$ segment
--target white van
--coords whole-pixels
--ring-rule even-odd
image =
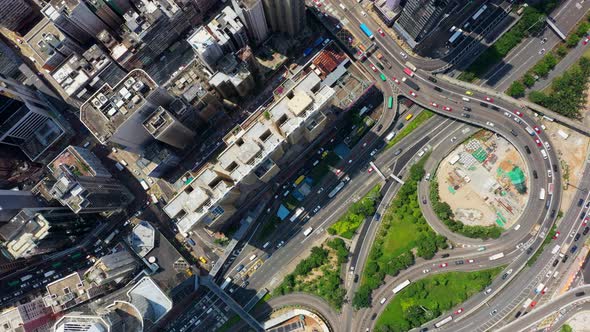
[[[270,242],[267,242],[263,245],[263,249],[266,249],[270,244]]]
[[[128,166],[128,163],[123,159],[122,158],[119,162],[124,166]]]
[[[470,99],[465,97],[462,97],[462,100],[466,102],[470,102]]]
[[[541,149],[541,153],[543,157],[543,159],[548,159],[548,157],[547,153],[545,149]]]
[[[381,299],[380,304],[382,304],[382,305],[386,302],[386,298],[385,297]]]
[[[310,226],[309,228],[305,230],[303,234],[305,235],[303,236],[307,236],[311,234],[313,230],[312,226],[311,228]]]
[[[254,255],[250,256],[249,260],[252,261],[256,259],[257,257],[257,255],[256,254],[252,254]]]
[[[517,224],[514,228],[515,231],[519,230],[521,226],[519,225],[521,224]]]

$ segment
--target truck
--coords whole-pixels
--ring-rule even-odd
[[[556,254],[559,250],[561,246],[559,245],[554,245],[556,246],[552,249],[551,254]]]
[[[145,180],[141,179],[140,182],[140,183],[142,187],[145,191],[149,190],[149,187]]]
[[[304,212],[304,208],[302,207],[298,207],[293,214],[290,219],[291,222],[293,222],[298,219],[300,215]]]
[[[46,272],[45,271],[44,276],[46,278],[51,276],[56,272],[53,270],[51,270]]]
[[[567,139],[569,136],[570,135],[561,130],[558,130],[558,134],[562,139],[567,140]]]
[[[395,133],[397,132],[393,131],[391,132],[386,136],[385,140],[388,142],[397,134]]]
[[[225,289],[233,280],[231,277],[227,277],[220,287],[221,289]]]
[[[368,38],[373,39],[374,39],[374,36],[371,30],[363,23],[361,23],[359,27]]]
[[[544,200],[545,198],[545,196],[546,192],[544,188],[541,188],[539,194],[539,198],[540,200]]]
[[[529,135],[534,136],[535,134],[535,133],[532,128],[531,128],[527,126],[525,129]]]
[[[28,275],[26,275],[20,278],[21,282],[24,282],[32,278],[32,275],[30,274]]]
[[[416,83],[409,79],[405,77],[401,79],[405,84],[412,88],[413,90],[418,91],[420,90],[420,88]]]
[[[524,303],[522,307],[526,309],[526,307],[527,309],[532,302],[532,299],[530,298],[528,298]]]
[[[538,294],[544,289],[545,285],[542,283],[541,283],[535,288],[534,293],[537,294]]]
[[[490,262],[491,261],[499,259],[503,257],[504,257],[504,256],[503,252],[499,252],[501,253],[495,254],[489,257]]]
[[[405,64],[405,66],[415,72],[416,70],[417,72],[417,69],[411,62],[407,61]]]
[[[410,77],[414,77],[414,73],[411,69],[407,68],[404,68],[404,73]]]
[[[303,234],[305,235],[303,236],[308,236],[312,233],[313,229],[314,228],[310,227],[306,229]]]

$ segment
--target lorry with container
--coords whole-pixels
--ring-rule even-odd
[[[405,77],[401,79],[405,84],[412,88],[413,90],[418,91],[420,90],[420,88],[416,83],[409,79]]]

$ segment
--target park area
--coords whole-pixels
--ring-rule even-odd
[[[432,276],[419,280],[411,284],[394,296],[378,319],[376,325],[376,331],[407,331],[438,317],[447,311],[462,303],[471,296],[484,289],[502,269],[502,267],[474,272],[450,272]]]
[[[380,185],[376,185],[375,187],[359,200],[351,205],[345,214],[341,217],[331,226],[327,230],[329,234],[342,236],[347,239],[352,239],[356,231],[365,219],[375,214],[376,210],[376,205],[380,198]]]
[[[386,275],[395,276],[402,270],[414,264],[415,260],[414,254],[425,259],[431,259],[439,249],[447,248],[447,241],[445,237],[436,234],[430,227],[422,215],[417,198],[417,184],[424,176],[424,163],[428,157],[428,153],[416,164],[411,167],[409,178],[404,185],[400,188],[398,193],[382,217],[382,222],[368,257],[367,264],[362,273],[361,285],[353,299],[353,307],[358,308],[370,306],[371,292],[382,284]]]

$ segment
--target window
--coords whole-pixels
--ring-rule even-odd
[[[222,215],[223,215],[224,211],[224,209],[220,206],[216,206],[210,210],[211,214],[213,215],[213,219],[216,219]]]
[[[267,130],[260,136],[260,140],[264,142],[269,138],[272,134],[270,130]]]
[[[238,166],[236,162],[232,161],[228,167],[225,169],[229,172],[233,172],[232,171],[237,168],[237,166]]]

